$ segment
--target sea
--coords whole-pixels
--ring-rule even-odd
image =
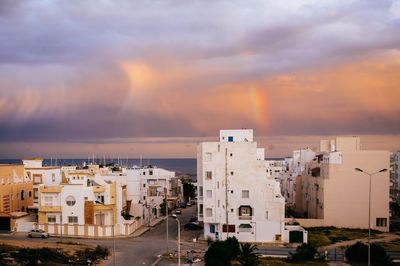
[[[108,158],[104,161],[108,164],[112,163],[131,168],[135,166],[146,166],[151,165],[154,167],[162,168],[170,171],[174,171],[180,174],[186,174],[194,176],[196,175],[196,168],[197,166],[195,158],[171,159],[110,159]],[[103,159],[95,159],[94,160],[82,159],[44,159],[43,165],[48,166],[53,166],[57,165],[61,166],[76,165],[80,165],[91,163],[103,164],[104,163]],[[0,164],[15,164],[22,163],[21,159],[0,159]]]

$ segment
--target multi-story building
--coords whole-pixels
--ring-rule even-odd
[[[311,161],[315,156],[315,152],[308,148],[302,149],[293,151],[293,158],[286,158],[287,166],[285,170],[280,172],[278,178],[280,182],[282,195],[285,196],[286,206],[296,209],[296,191],[299,189],[296,185],[298,179],[301,179],[301,175],[305,168],[307,163]],[[301,196],[301,192],[297,195]]]
[[[390,171],[390,183],[391,181],[390,190],[390,199],[391,203],[396,205],[400,204],[400,151],[396,151],[398,152],[394,152],[391,154]]]
[[[39,206],[39,186],[43,184],[44,185],[51,186],[60,184],[62,180],[61,173],[61,166],[43,166],[43,158],[30,158],[28,159],[23,159],[22,161],[26,171],[28,178],[32,180],[33,186],[33,204],[28,206],[29,212],[37,214]]]
[[[307,218],[322,219],[325,226],[331,226],[353,228],[368,228],[368,203],[371,198],[371,228],[376,230],[389,231],[389,171],[377,173],[383,169],[389,169],[389,151],[364,150],[360,149],[360,137],[338,137],[333,140],[322,140],[320,144],[320,151],[312,161],[308,163],[297,186],[301,185],[301,197],[297,198],[296,205]],[[371,185],[371,195],[369,195],[369,175],[355,170],[356,167],[364,171],[377,174],[372,176]]]
[[[24,165],[20,164],[1,164],[0,167],[0,231],[8,231],[13,230],[13,217],[18,216],[25,215],[29,206],[33,204],[32,186],[32,182],[25,173]]]
[[[60,235],[81,236],[107,236],[125,234],[125,219],[121,215],[126,205],[126,186],[122,185],[112,177],[106,177],[95,175],[87,169],[82,170],[69,171],[65,176],[62,183],[55,185],[47,185],[41,184],[39,187],[39,215],[38,224],[42,226],[52,234]]]
[[[221,130],[218,142],[204,142],[199,144],[197,152],[198,200],[198,214],[199,220],[204,222],[204,237],[212,239],[225,239],[234,235],[239,241],[252,242],[287,242],[286,231],[284,219],[285,203],[280,191],[279,183],[274,179],[269,169],[269,165],[264,159],[264,149],[257,147],[257,143],[253,139],[253,130],[248,129],[244,130]]]

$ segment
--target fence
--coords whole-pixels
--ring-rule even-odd
[[[93,237],[95,238],[119,236],[128,236],[134,232],[143,225],[143,219],[137,220],[127,221],[122,224],[108,225],[92,225],[84,224],[86,225],[72,224],[33,224],[34,229],[42,229],[48,232],[51,236],[70,237]]]

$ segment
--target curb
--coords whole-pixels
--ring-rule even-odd
[[[158,259],[154,262],[152,262],[154,263],[150,265],[152,266],[156,266],[162,259],[162,257],[161,257],[157,258]]]

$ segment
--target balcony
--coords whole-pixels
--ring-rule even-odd
[[[113,210],[113,206],[115,205],[107,205],[99,204],[95,204],[94,206],[94,210],[97,211],[112,210]]]
[[[40,206],[39,209],[40,212],[62,212],[62,210],[61,206]]]
[[[62,187],[60,186],[45,186],[40,188],[41,193],[60,193],[62,189]]]
[[[104,186],[93,186],[93,191],[94,193],[98,193],[105,192],[105,190],[106,190]]]
[[[252,216],[239,216],[239,218],[238,216],[239,220],[252,220]]]

